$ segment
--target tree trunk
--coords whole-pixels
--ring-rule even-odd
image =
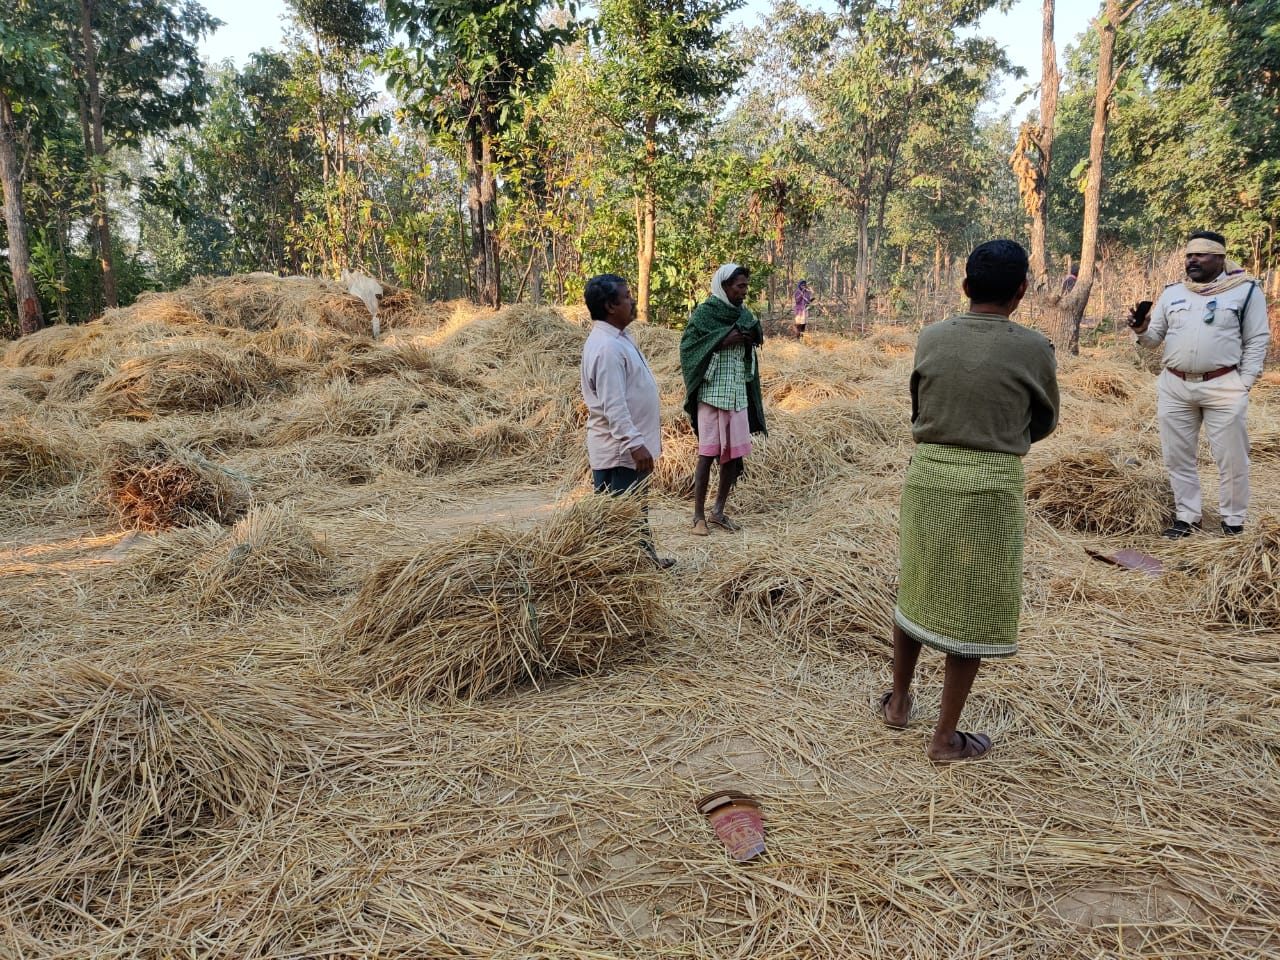
[[[1048,189],[1060,79],[1057,65],[1054,31],[1055,0],[1043,0],[1042,29],[1042,71],[1039,126],[1035,134],[1038,157],[1033,197],[1030,260],[1031,270],[1037,286],[1043,287],[1049,283],[1049,266],[1046,238],[1046,224],[1048,208]]]
[[[27,233],[22,198],[22,177],[16,149],[17,135],[10,103],[4,91],[0,88],[0,184],[3,190],[4,210],[7,232],[9,260],[17,304],[18,326],[21,336],[33,333],[43,327],[42,313],[30,267]]]
[[[102,272],[104,301],[107,308],[118,307],[118,296],[104,178],[106,155],[103,112],[96,60],[96,47],[92,27],[92,8],[95,0],[80,0],[81,38],[83,46],[85,76],[91,134],[90,181],[95,228],[99,249],[99,258]]]
[[[495,144],[496,126],[491,109],[487,105],[482,115],[483,131],[481,156],[482,162],[480,198],[483,229],[483,252],[486,271],[485,285],[482,291],[481,302],[495,309],[500,308],[502,300],[500,268],[500,243],[497,231],[497,197]]]
[[[859,198],[856,209],[857,229],[857,259],[855,267],[854,294],[857,309],[861,319],[865,320],[869,305],[870,246],[869,241],[869,207],[865,198]]]
[[[1082,240],[1078,279],[1071,291],[1064,296],[1052,313],[1054,341],[1065,345],[1072,355],[1079,353],[1079,331],[1094,281],[1103,176],[1108,111],[1117,76],[1114,59],[1117,30],[1142,0],[1136,0],[1122,12],[1118,0],[1106,0],[1103,15],[1093,24],[1099,33],[1099,49],[1094,113],[1090,137],[1089,165],[1085,189]]]
[[[650,116],[646,120],[645,166],[643,176],[643,193],[638,220],[638,263],[636,316],[639,322],[650,322],[650,310],[652,267],[655,255],[657,202],[655,178],[657,161],[656,126],[656,117]]]
[[[473,121],[468,124],[467,155],[467,203],[470,232],[470,269],[473,293],[476,300],[483,303],[488,282],[484,235],[484,221],[481,198],[481,188],[483,161],[483,148],[477,124]]]

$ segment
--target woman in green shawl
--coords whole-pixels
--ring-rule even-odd
[[[728,496],[743,470],[743,458],[751,452],[751,433],[766,432],[756,353],[764,338],[761,325],[744,305],[748,289],[750,271],[736,264],[726,264],[717,271],[711,283],[711,295],[693,310],[680,343],[681,368],[686,389],[685,408],[698,439],[698,459],[695,475],[695,507],[692,534],[706,536],[709,524],[734,532],[740,527],[724,513]],[[712,462],[720,462],[717,496],[710,515],[704,513]]]

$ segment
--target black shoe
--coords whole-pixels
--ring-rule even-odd
[[[1172,539],[1179,539],[1191,536],[1198,527],[1182,520],[1175,520],[1169,528],[1162,532],[1162,537]]]
[[[1221,528],[1224,535],[1229,536],[1236,536],[1242,534],[1243,530],[1243,525],[1233,525],[1223,522]]]

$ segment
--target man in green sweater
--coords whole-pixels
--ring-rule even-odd
[[[926,328],[920,335],[910,382],[914,451],[904,484],[900,513],[900,585],[894,616],[894,687],[880,698],[883,722],[897,729],[907,727],[911,706],[910,689],[922,644],[947,655],[940,713],[928,751],[931,760],[943,762],[981,757],[993,748],[989,736],[956,729],[982,658],[1011,656],[1017,652],[1025,514],[1022,459],[1031,444],[1049,435],[1057,424],[1059,401],[1053,346],[1045,337],[1008,319],[1027,292],[1028,259],[1025,250],[1012,240],[992,240],[976,248],[967,259],[964,290],[971,303],[967,311]]]

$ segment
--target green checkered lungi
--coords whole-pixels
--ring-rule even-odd
[[[913,638],[944,653],[967,657],[1001,657],[1016,654],[1020,607],[1025,516],[1023,464],[1017,455],[932,444],[919,444],[915,448],[902,493],[900,512],[900,583],[894,621]]]

